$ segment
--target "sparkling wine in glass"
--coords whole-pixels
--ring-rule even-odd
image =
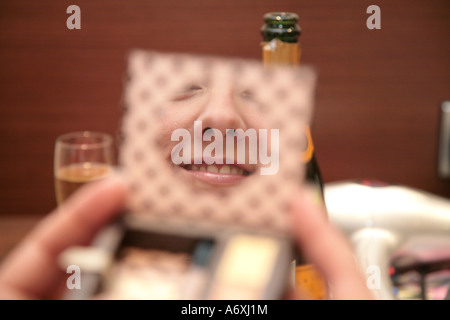
[[[62,203],[79,188],[86,183],[106,177],[112,173],[114,168],[113,138],[108,134],[99,132],[85,131],[66,133],[58,137],[55,144],[54,165],[54,172],[56,199],[59,206]]]

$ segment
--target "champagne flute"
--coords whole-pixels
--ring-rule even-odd
[[[58,205],[62,203],[79,188],[86,183],[103,178],[111,174],[114,169],[113,139],[111,135],[105,133],[88,131],[81,131],[63,134],[56,139],[54,158],[54,174],[56,198]]]

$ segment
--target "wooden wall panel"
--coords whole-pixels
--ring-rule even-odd
[[[348,0],[337,1],[276,0],[244,1],[199,0],[183,1],[104,0],[48,1],[2,0],[0,7],[0,214],[42,214],[54,208],[52,168],[54,139],[61,133],[85,129],[98,130],[116,134],[120,117],[120,102],[126,53],[132,48],[148,48],[166,51],[178,51],[260,58],[260,29],[263,13],[270,11],[293,11],[299,14],[302,28],[303,62],[315,65],[319,74],[313,135],[325,182],[359,178],[373,178],[413,186],[450,198],[450,183],[436,177],[437,145],[440,102],[450,98],[450,8],[447,0],[352,1]],[[366,25],[366,9],[371,3],[381,7],[382,30],[367,30]],[[66,9],[71,3],[81,7],[82,30],[66,29]]]

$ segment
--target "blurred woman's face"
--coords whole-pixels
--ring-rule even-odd
[[[261,127],[261,119],[249,92],[240,92],[234,89],[232,84],[226,81],[214,81],[207,86],[202,84],[189,86],[174,96],[166,107],[161,125],[162,131],[162,151],[170,166],[174,168],[176,174],[192,181],[196,184],[214,186],[218,187],[235,185],[255,173],[257,166],[249,160],[248,149],[250,143],[246,143],[245,162],[237,161],[237,143],[234,144],[233,156],[226,148],[227,135],[238,129],[245,131],[250,128],[257,129]],[[179,142],[178,140],[172,141],[171,137],[173,132],[178,129],[186,129],[192,138],[191,145],[190,164],[183,163],[176,165],[172,158],[172,154]],[[208,141],[204,141],[206,136],[211,135],[212,131],[222,136],[223,148],[219,154],[221,160],[211,164],[211,159],[205,159],[205,150],[212,141],[216,141],[215,136]],[[199,150],[199,146],[194,146],[195,138],[197,143],[201,140],[201,159],[194,153],[194,149]],[[217,149],[215,155],[217,160]]]

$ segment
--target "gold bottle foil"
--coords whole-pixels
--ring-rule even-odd
[[[283,42],[278,39],[274,39],[269,42],[262,42],[263,61],[265,66],[272,65],[298,65],[300,61],[301,51],[300,45],[297,43],[291,43]]]

